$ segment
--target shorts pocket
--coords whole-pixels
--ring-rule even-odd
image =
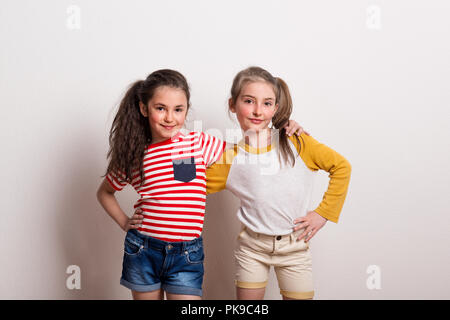
[[[296,251],[300,251],[307,250],[309,247],[309,241],[308,243],[304,241],[306,239],[298,240],[296,239],[295,245],[295,249]]]
[[[142,243],[133,238],[135,237],[130,237],[127,233],[124,244],[124,253],[129,256],[135,256],[139,254],[143,248],[143,243]]]
[[[204,253],[203,246],[199,246],[201,247],[189,249],[184,252],[185,257],[188,264],[199,264],[203,263],[204,259]]]
[[[194,157],[178,159],[172,161],[173,163],[174,180],[176,180],[184,182],[189,182],[196,178],[196,165]]]
[[[291,234],[292,248],[293,251],[300,251],[307,250],[309,247],[309,242],[305,242],[306,236],[300,240],[298,240],[298,238],[305,230],[304,228],[296,231]]]

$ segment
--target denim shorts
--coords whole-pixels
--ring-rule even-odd
[[[169,293],[176,294],[191,295],[202,296],[202,286],[204,271],[203,260],[204,262],[204,252],[203,248],[202,237],[197,238],[191,241],[173,242],[168,242],[144,235],[131,228],[126,235],[124,243],[124,251],[122,275],[119,283],[132,290],[140,292],[148,292],[161,289]]]

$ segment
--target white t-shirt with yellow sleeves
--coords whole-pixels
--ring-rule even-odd
[[[224,151],[222,158],[206,170],[207,190],[208,195],[225,189],[229,190],[240,199],[241,203],[237,215],[243,224],[255,232],[270,235],[284,235],[292,232],[294,225],[293,221],[311,211],[310,204],[315,173],[320,169],[329,172],[330,181],[322,201],[314,211],[327,219],[337,223],[347,192],[350,179],[351,165],[343,156],[325,145],[318,142],[312,137],[302,133],[299,137],[299,145],[295,136],[289,137],[291,149],[296,157],[294,166],[279,160],[279,154],[277,144],[273,143],[267,147],[258,149],[241,142]]]

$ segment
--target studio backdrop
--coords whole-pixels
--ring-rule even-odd
[[[248,66],[261,66],[288,83],[293,97],[294,109],[292,116],[311,136],[342,154],[352,164],[352,175],[346,200],[338,223],[328,222],[311,241],[315,299],[450,299],[450,233],[449,141],[450,71],[450,4],[447,0],[239,1],[172,1],[2,0],[0,14],[0,56],[1,148],[0,299],[130,299],[130,291],[119,284],[122,267],[124,233],[105,212],[96,199],[96,193],[106,169],[109,131],[120,100],[129,84],[158,69],[167,68],[178,70],[185,75],[191,87],[191,102],[186,129],[206,132],[226,140],[228,131],[239,128],[236,119],[228,116],[227,103],[234,74]],[[203,233],[205,249],[204,299],[235,299],[233,252],[240,226],[236,213],[240,202],[229,191],[208,195]],[[131,216],[138,195],[130,185],[116,195],[122,208]],[[320,171],[316,176],[311,210],[319,204],[328,184],[328,174]],[[265,299],[281,299],[276,278],[272,271],[266,291]]]

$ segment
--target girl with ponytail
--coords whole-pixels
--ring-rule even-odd
[[[238,299],[263,299],[270,267],[274,267],[283,299],[312,299],[314,295],[312,276],[312,264],[308,241],[330,220],[337,223],[347,192],[351,170],[350,163],[340,154],[304,133],[289,135],[283,127],[291,116],[292,108],[292,101],[287,84],[282,79],[274,77],[267,71],[258,67],[250,67],[238,73],[233,80],[229,102],[229,111],[235,113],[244,137],[241,142],[225,150],[220,160],[208,168],[206,172],[208,193],[213,193],[227,188],[242,201],[237,214],[242,226],[235,252],[236,278],[236,293]],[[312,211],[310,203],[314,173],[320,169],[329,172],[330,183],[321,203]]]
[[[190,105],[190,93],[188,83],[182,74],[173,70],[163,69],[151,73],[146,79],[134,82],[124,96],[112,124],[109,139],[110,147],[108,154],[109,162],[104,179],[97,192],[98,200],[108,214],[126,233],[124,244],[123,269],[120,283],[131,290],[134,299],[162,299],[165,292],[168,299],[198,299],[202,297],[203,266],[204,254],[201,234],[203,226],[206,194],[205,169],[219,159],[222,154],[226,144],[221,140],[202,132],[181,133]],[[120,207],[114,193],[123,189],[127,184],[131,184],[138,194],[134,215],[130,218]],[[301,128],[294,122],[287,130],[297,131]]]

